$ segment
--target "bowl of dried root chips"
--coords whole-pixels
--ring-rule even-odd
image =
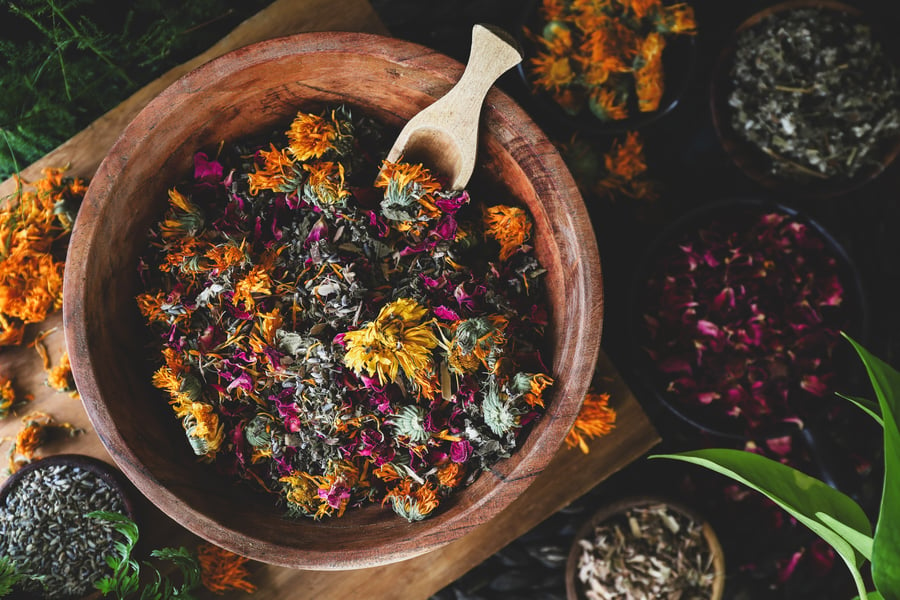
[[[271,40],[224,56],[183,77],[153,101],[129,125],[92,180],[70,242],[63,310],[74,376],[92,422],[113,458],[144,495],[187,529],[226,549],[271,564],[322,570],[361,568],[403,560],[442,546],[496,515],[525,490],[560,446],[586,392],[599,348],[603,291],[596,240],[576,185],[553,146],[510,97],[491,90],[482,113],[476,173],[466,190],[453,190],[424,165],[383,160],[404,122],[447,92],[462,73],[462,65],[429,49],[404,41],[366,34],[321,33]]]
[[[568,600],[612,598],[628,598],[639,600],[661,598],[677,598],[697,600],[720,599],[724,593],[725,575],[724,554],[715,532],[709,523],[685,505],[662,498],[641,496],[617,500],[601,508],[579,528],[575,535],[566,566],[566,587]]]

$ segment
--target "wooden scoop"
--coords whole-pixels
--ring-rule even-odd
[[[459,190],[466,186],[474,170],[481,108],[486,94],[497,78],[522,60],[522,53],[513,39],[501,29],[487,25],[474,25],[469,60],[460,79],[445,95],[410,119],[400,133],[387,157],[389,162],[397,162],[400,158],[409,163],[421,163],[435,173],[448,177],[450,189]]]

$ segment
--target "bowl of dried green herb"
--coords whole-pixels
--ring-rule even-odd
[[[881,30],[856,7],[825,0],[794,0],[767,8],[746,20],[736,31],[733,42],[724,49],[714,69],[710,93],[713,121],[723,147],[741,171],[765,187],[796,196],[825,198],[842,195],[877,177],[900,153],[900,67],[896,50],[887,44]]]
[[[222,547],[257,560],[297,568],[333,570],[373,566],[410,558],[448,543],[497,514],[524,490],[554,455],[576,417],[594,368],[602,324],[602,291],[596,240],[577,188],[554,147],[510,97],[491,90],[483,111],[476,174],[468,191],[447,190],[419,164],[383,163],[381,153],[408,119],[446,92],[461,74],[462,65],[425,47],[365,33],[303,34],[257,44],[215,60],[173,84],[136,117],[99,168],[78,217],[70,249],[63,310],[75,378],[94,427],[120,468],[155,505],[193,532]]]
[[[568,600],[621,597],[634,598],[688,598],[718,600],[723,596],[725,585],[725,558],[718,537],[709,522],[685,505],[662,498],[644,496],[621,499],[602,507],[576,531],[566,566],[566,587]]]

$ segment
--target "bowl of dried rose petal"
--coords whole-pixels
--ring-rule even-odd
[[[152,101],[129,125],[92,180],[70,243],[63,311],[74,376],[92,423],[116,462],[144,495],[187,529],[222,547],[257,560],[290,567],[329,570],[359,568],[404,560],[447,544],[497,514],[524,491],[558,449],[578,412],[594,368],[602,324],[602,289],[596,240],[577,188],[554,147],[518,106],[498,89],[490,92],[482,115],[477,168],[468,190],[452,190],[424,165],[383,160],[401,125],[445,93],[460,76],[463,65],[420,45],[368,34],[320,33],[271,40],[233,52],[185,76]]]
[[[855,376],[838,344],[841,330],[865,338],[869,329],[866,297],[860,275],[848,253],[819,222],[790,207],[765,198],[737,197],[702,205],[670,224],[650,247],[635,275],[632,292],[631,351],[635,374],[642,390],[695,431],[738,440],[765,440],[791,436],[803,437],[818,429],[827,430],[834,411],[831,398],[839,387],[849,384]]]
[[[692,509],[680,503],[657,497],[633,497],[615,501],[601,508],[579,528],[575,535],[566,566],[566,587],[568,600],[590,600],[602,598],[632,598],[637,599],[682,598],[719,600],[723,595],[725,586],[725,558],[720,542],[712,526]]]

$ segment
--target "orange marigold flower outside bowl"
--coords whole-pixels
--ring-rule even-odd
[[[144,343],[144,326],[135,301],[139,286],[137,264],[146,244],[146,230],[164,213],[168,189],[189,172],[195,151],[280,126],[299,111],[343,103],[398,129],[412,116],[444,94],[462,74],[460,63],[419,45],[368,34],[324,33],[299,35],[256,44],[221,57],[182,78],[156,98],[131,123],[101,165],[83,202],[71,239],[66,270],[63,310],[67,341],[75,380],[95,429],[117,464],[147,498],[184,527],[218,546],[260,561],[296,568],[331,570],[362,568],[408,559],[449,543],[498,514],[526,489],[558,450],[577,415],[591,379],[599,347],[603,312],[601,275],[597,245],[588,215],[574,182],[557,151],[521,108],[496,88],[489,93],[482,116],[477,174],[529,209],[534,221],[531,242],[546,270],[547,300],[551,316],[544,347],[554,384],[544,394],[547,412],[532,426],[514,454],[480,475],[471,486],[458,491],[427,519],[412,524],[398,518],[390,509],[373,506],[346,511],[343,517],[320,521],[287,518],[271,496],[252,492],[196,459],[168,405],[151,383],[152,369]]]

